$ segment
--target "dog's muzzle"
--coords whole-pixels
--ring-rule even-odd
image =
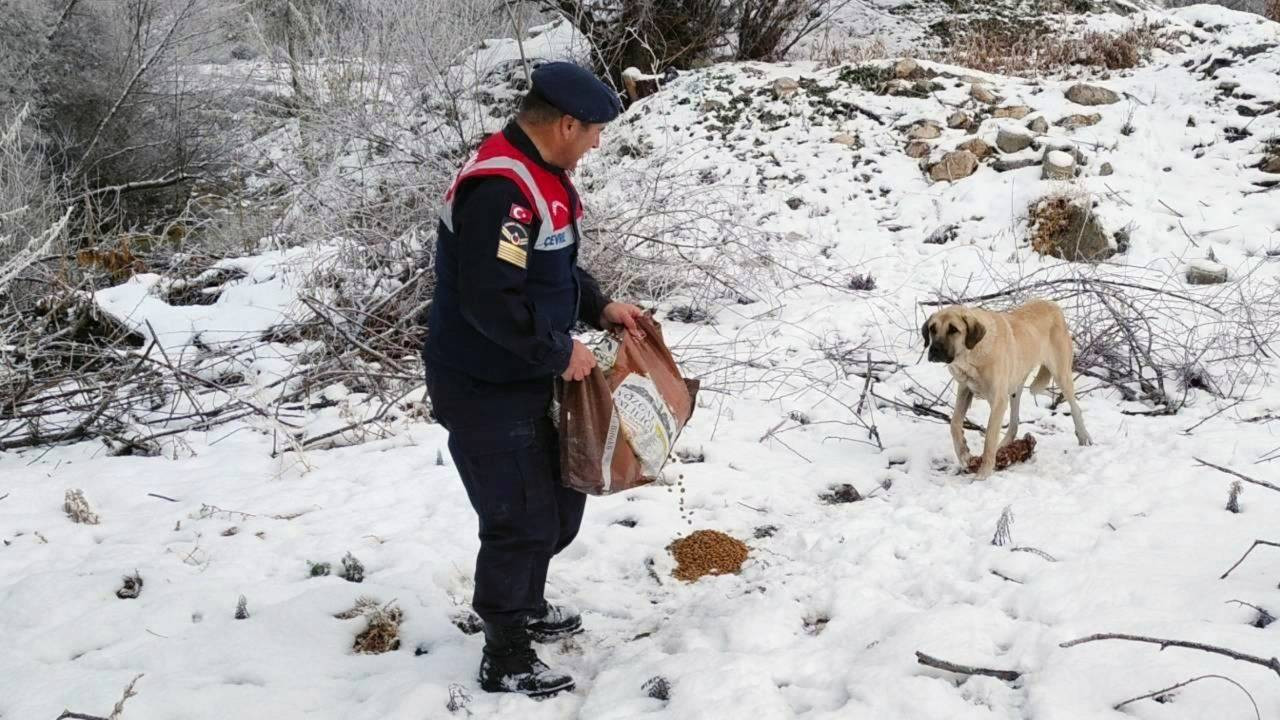
[[[951,359],[948,355],[945,348],[938,344],[934,344],[929,348],[928,355],[928,361],[933,362],[950,363]]]

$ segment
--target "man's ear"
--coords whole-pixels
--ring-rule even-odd
[[[972,350],[984,336],[986,332],[984,325],[972,317],[966,317],[965,321],[966,325],[965,345],[967,349]]]
[[[931,338],[931,334],[929,328],[929,322],[927,318],[925,322],[921,327],[921,331],[924,341],[924,347],[927,348],[930,346]]]

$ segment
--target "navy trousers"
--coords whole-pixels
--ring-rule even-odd
[[[476,560],[473,608],[483,621],[504,625],[516,625],[541,614],[548,568],[551,558],[568,546],[577,535],[582,520],[586,496],[561,484],[557,433],[547,417],[519,420],[501,419],[478,424],[461,412],[452,417],[441,417],[438,409],[451,407],[451,403],[435,403],[437,395],[445,399],[451,391],[432,382],[429,371],[428,390],[439,419],[450,432],[448,448],[479,521],[480,549]]]

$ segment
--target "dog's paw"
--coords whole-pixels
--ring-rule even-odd
[[[1077,438],[1080,446],[1090,446],[1094,444],[1094,441],[1088,433],[1082,433],[1077,435]]]

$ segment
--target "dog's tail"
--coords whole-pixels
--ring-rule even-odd
[[[1041,366],[1038,373],[1033,380],[1030,387],[1030,392],[1033,394],[1043,393],[1050,384],[1051,380],[1051,372],[1047,366]]]

